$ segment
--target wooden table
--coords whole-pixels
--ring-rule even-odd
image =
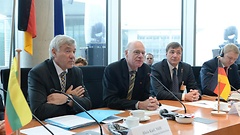
[[[198,135],[202,134],[207,135],[239,135],[240,133],[240,116],[236,115],[216,116],[211,114],[212,109],[207,108],[203,108],[189,105],[186,105],[187,111],[187,113],[194,114],[195,117],[199,117],[203,118],[212,119],[218,121],[211,124],[205,124],[197,122],[193,122],[192,124],[184,124],[176,123],[178,122],[172,120],[168,120],[168,123],[173,134],[174,135]],[[77,132],[81,132],[87,130],[99,131],[99,128],[97,124],[96,124],[82,128],[79,128],[71,131]],[[176,101],[166,100],[160,100],[161,103],[164,104],[173,106],[182,107],[180,103]],[[161,118],[158,114],[156,115],[152,115],[150,120],[145,122],[141,123],[144,124],[162,119]],[[32,120],[29,124],[23,127],[24,128],[28,128],[41,125],[37,122],[38,121]],[[108,135],[110,135],[106,124],[102,124],[103,132]],[[215,97],[203,96],[204,101],[205,100],[214,100],[217,98]],[[119,114],[119,116],[127,117],[129,114],[128,110],[123,113]],[[178,112],[180,113],[184,113],[184,111],[182,110]]]

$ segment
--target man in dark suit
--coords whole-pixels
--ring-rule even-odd
[[[167,87],[178,99],[188,101],[192,101],[199,100],[200,96],[200,95],[194,75],[192,70],[191,65],[187,64],[188,63],[181,62],[182,51],[183,51],[182,47],[179,43],[175,42],[172,42],[167,45],[166,50],[166,55],[167,59],[163,59],[163,60],[153,65],[152,68],[151,74],[157,78],[161,81],[163,85]],[[176,100],[173,95],[168,92],[162,85],[158,83],[156,79],[152,78],[151,79],[152,93],[154,93],[159,100]],[[173,85],[173,69],[177,70],[176,71],[176,85]],[[186,88],[186,92],[184,92],[185,90]]]
[[[218,56],[214,58],[203,63],[203,64],[200,71],[200,77],[201,81],[202,93],[208,95],[216,96],[216,94],[210,89],[210,85],[208,85],[212,82],[210,81],[213,76],[213,75],[218,67],[224,67],[224,68],[226,71],[230,85],[233,86],[234,89],[235,88],[234,92],[237,88],[237,90],[240,89],[240,79],[238,71],[238,67],[235,63],[235,62],[238,58],[239,54],[239,50],[237,46],[235,44],[231,43],[226,45],[225,45],[220,56]]]
[[[103,99],[106,104],[109,108],[118,109],[138,109],[155,110],[159,107],[159,103],[156,98],[150,97],[150,89],[149,91],[150,83],[150,79],[148,73],[150,73],[150,67],[144,63],[144,59],[145,51],[144,45],[139,41],[133,41],[128,44],[125,51],[125,58],[122,59],[109,65],[105,69],[103,79]]]
[[[74,66],[76,46],[75,40],[65,35],[57,35],[51,42],[49,47],[49,51],[50,59],[48,59],[31,69],[28,75],[28,89],[30,105],[32,112],[41,120],[52,117],[64,115],[69,114],[74,114],[78,113],[82,111],[73,101],[63,94],[57,93],[52,93],[50,89],[60,90],[67,93],[87,110],[91,109],[91,103],[90,98],[87,91],[84,87],[82,75],[82,72],[80,68]]]

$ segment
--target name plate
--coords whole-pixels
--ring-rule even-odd
[[[229,114],[238,114],[240,117],[240,102],[238,102],[234,103],[231,107],[231,108],[228,113]]]
[[[172,133],[170,129],[169,125],[166,119],[161,119],[163,120],[159,120],[145,124],[135,127],[131,128],[128,133],[128,135],[172,135]]]

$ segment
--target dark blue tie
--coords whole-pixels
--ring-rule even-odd
[[[179,84],[178,83],[177,70],[176,68],[173,68],[172,82],[172,92],[178,92],[179,90],[179,85],[178,87]]]

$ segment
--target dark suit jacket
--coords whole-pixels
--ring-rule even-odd
[[[214,58],[203,63],[202,67],[200,71],[200,78],[202,90],[202,93],[208,95],[217,95],[211,91],[213,91],[214,90],[210,90],[209,86],[208,88],[211,78],[214,76],[211,74],[214,74],[218,66],[218,59],[216,56],[215,58]],[[228,78],[230,85],[237,89],[240,89],[240,78],[238,72],[238,66],[235,64],[233,64],[229,67],[228,72]],[[220,62],[219,66],[223,67],[222,66],[222,64]]]
[[[52,117],[64,115],[69,114],[75,114],[82,111],[78,106],[74,103],[73,107],[68,106],[67,104],[59,105],[55,105],[46,103],[47,101],[47,96],[51,94],[50,89],[62,90],[61,89],[59,78],[55,67],[52,60],[47,59],[49,60],[46,60],[42,63],[31,69],[28,75],[28,89],[30,105],[32,112],[41,120]],[[84,86],[82,77],[82,73],[81,69],[77,67],[72,67],[74,68],[68,69],[68,72],[66,76],[66,89],[67,89],[72,85],[73,85],[73,89],[81,85]],[[78,98],[80,97],[74,96],[72,97],[88,111],[91,107],[91,103],[90,98],[88,94],[88,91],[85,89],[84,97]]]
[[[133,90],[132,96],[132,100],[128,100],[126,99],[129,87],[129,71],[126,60],[125,58],[122,59],[109,65],[105,68],[103,79],[103,99],[105,103],[109,108],[118,109],[136,109],[135,104],[139,101],[143,101],[149,98],[150,94],[150,89],[149,91],[150,83],[150,79],[148,73],[150,73],[150,69],[148,65],[144,64],[137,70],[136,77]]]
[[[179,86],[179,90],[182,83],[183,81],[185,86],[186,84],[187,92],[189,92],[191,88],[192,89],[198,89],[196,81],[192,70],[191,65],[188,64],[183,62],[180,62],[178,66],[177,77],[178,75]],[[152,69],[151,74],[160,80],[164,86],[165,86],[171,91],[172,82],[171,75],[169,69],[168,62],[167,64],[167,59],[165,59],[160,62],[156,63],[152,66]],[[166,90],[165,90],[163,86],[156,81],[156,79],[152,78],[151,78],[151,84],[153,93],[155,94],[158,100],[176,100],[172,94],[171,94]],[[180,91],[176,93],[175,91],[174,95],[175,95],[181,100],[183,91],[178,90]]]

